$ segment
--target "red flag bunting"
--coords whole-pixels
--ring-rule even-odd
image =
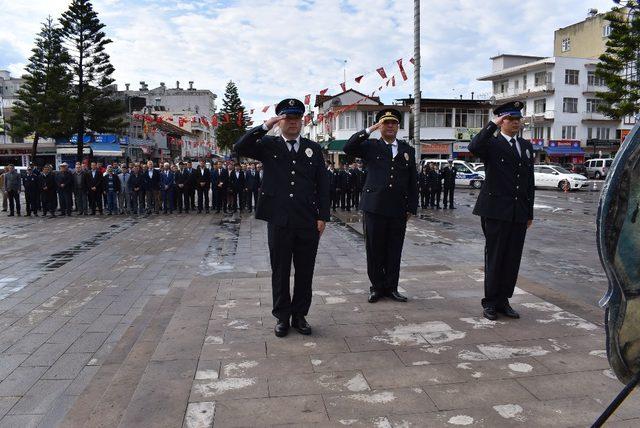
[[[230,122],[230,115],[227,113],[225,113],[223,118],[223,122],[221,123],[225,124]]]
[[[324,96],[327,92],[329,88],[326,88],[320,91],[320,95]]]
[[[402,63],[402,59],[398,59],[397,62],[401,75],[404,81],[408,80],[408,78]]]
[[[391,80],[392,84],[392,87],[395,87],[396,85],[395,79],[395,75],[391,77],[393,78]]]
[[[387,77],[386,73],[383,67],[381,67],[376,70],[383,79],[386,79]]]
[[[268,105],[264,107],[263,106],[262,112],[265,113],[268,111],[270,106]]]
[[[409,60],[414,66],[415,64],[415,59],[413,57]]]
[[[212,126],[217,127],[218,125],[218,117],[219,116],[216,115],[212,116],[211,121]]]
[[[309,124],[311,120],[311,116],[309,115],[305,115],[304,120],[304,124],[307,125]]]
[[[362,75],[355,78],[356,83],[358,83],[359,84],[364,76]]]
[[[387,80],[385,85],[388,87],[390,82],[390,80]]]
[[[310,105],[311,97],[310,93],[309,95],[308,93],[306,96],[305,94],[304,100],[304,104],[306,105]]]
[[[243,110],[241,110],[237,112],[237,116],[236,123],[238,127],[242,127],[244,118],[243,115],[244,114]]]

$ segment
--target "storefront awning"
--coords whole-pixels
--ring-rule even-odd
[[[551,156],[571,156],[584,155],[585,153],[582,147],[568,146],[556,146],[554,147],[550,146],[545,148],[546,153]]]
[[[118,157],[122,156],[122,151],[119,143],[93,143],[91,146],[94,156],[114,157]]]

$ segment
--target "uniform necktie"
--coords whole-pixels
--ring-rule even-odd
[[[518,158],[520,155],[517,149],[516,143],[516,139],[515,138],[511,138],[510,142],[512,149]]]
[[[289,146],[290,152],[293,153],[297,152],[295,148],[295,144],[298,142],[295,140],[286,140],[286,142]]]
[[[388,151],[392,159],[393,159],[393,144],[387,144],[388,148]]]

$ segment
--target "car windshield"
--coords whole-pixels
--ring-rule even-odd
[[[567,174],[571,174],[571,172],[562,167],[554,167],[553,169],[560,173]]]

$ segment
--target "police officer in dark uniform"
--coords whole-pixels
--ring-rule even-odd
[[[521,125],[523,102],[516,101],[497,107],[494,111],[496,117],[475,136],[469,146],[471,152],[482,159],[486,167],[486,177],[472,213],[481,217],[481,224],[486,241],[485,248],[485,296],[482,302],[484,316],[491,320],[497,319],[497,314],[501,313],[511,318],[519,318],[519,314],[509,305],[508,299],[512,297],[516,283],[527,229],[532,225],[534,197],[533,149],[530,142],[517,136]]]
[[[366,245],[368,275],[372,284],[368,300],[371,304],[385,296],[397,301],[406,302],[407,298],[398,292],[398,286],[401,256],[407,221],[411,214],[416,215],[418,200],[415,149],[403,141],[398,141],[396,137],[402,117],[397,109],[384,109],[376,114],[376,125],[352,135],[344,147],[345,154],[360,158],[367,164],[367,174],[361,204]],[[369,138],[370,134],[379,129],[383,138],[375,140]]]
[[[430,207],[433,208],[440,209],[440,199],[442,187],[442,177],[438,167],[434,164],[431,168],[429,172],[428,178],[430,190]]]
[[[268,221],[268,242],[272,272],[273,307],[272,314],[278,319],[275,329],[275,336],[282,337],[286,335],[291,324],[300,334],[311,335],[311,328],[305,318],[311,305],[313,273],[319,240],[330,217],[329,206],[329,180],[321,148],[318,144],[300,136],[305,105],[297,99],[285,99],[276,106],[276,116],[268,120],[262,125],[249,130],[234,146],[238,154],[261,161],[264,169],[263,180],[255,218]],[[290,297],[290,274],[292,259],[295,269],[293,297]],[[280,126],[281,136],[267,136],[267,132],[276,124]]]
[[[430,198],[428,178],[429,165],[423,165],[421,171],[418,175],[418,187],[420,195],[420,206],[423,210],[429,206]]]
[[[444,191],[443,202],[443,209],[451,208],[449,209],[455,209],[453,204],[455,185],[456,176],[457,172],[455,167],[453,164],[453,159],[450,158],[447,165],[443,168],[442,173]]]
[[[330,204],[333,211],[335,211],[339,205],[339,188],[340,172],[334,168],[333,162],[328,161],[328,170],[330,178]]]

